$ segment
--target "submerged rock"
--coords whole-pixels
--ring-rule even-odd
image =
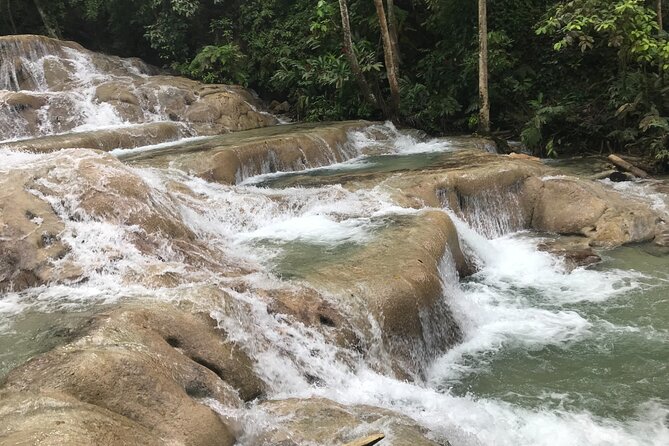
[[[438,443],[428,438],[428,432],[416,424],[413,420],[394,412],[370,406],[345,406],[326,399],[312,398],[308,399],[291,399],[264,402],[258,407],[268,414],[282,420],[278,426],[252,439],[253,443],[259,446],[271,445],[294,446],[309,444],[317,445],[356,444],[355,440],[374,434],[377,439],[379,431],[386,437],[380,444],[387,444],[395,446],[449,446],[449,442],[442,440]]]

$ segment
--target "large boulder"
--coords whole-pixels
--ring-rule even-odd
[[[538,230],[562,234],[579,234],[588,237],[595,246],[613,247],[628,243],[648,241],[654,238],[661,220],[659,216],[648,204],[625,197],[613,190],[606,188],[599,183],[573,178],[545,178],[536,199],[532,221],[532,227]]]
[[[20,406],[0,406],[2,425],[11,427],[0,433],[0,439],[9,432],[10,437],[26,442],[33,438],[45,437],[56,413],[62,426],[50,433],[50,444],[63,444],[71,438],[75,444],[89,443],[103,434],[98,426],[81,426],[81,419],[96,419],[109,429],[108,438],[123,438],[131,444],[142,444],[148,433],[162,444],[171,443],[198,445],[233,445],[236,439],[227,421],[199,401],[211,398],[226,407],[236,408],[262,394],[264,385],[254,374],[251,360],[239,347],[225,340],[225,334],[216,328],[216,323],[207,316],[182,311],[170,305],[150,304],[144,302],[141,306],[130,304],[97,316],[84,326],[77,340],[31,360],[9,373],[2,390],[16,400],[24,400]],[[29,417],[18,418],[27,411],[22,408],[29,408]]]
[[[586,236],[590,245],[610,248],[629,243],[649,241],[661,233],[666,216],[654,209],[649,200],[641,200],[636,197],[627,196],[600,182],[561,175],[559,171],[547,167],[533,159],[520,159],[478,151],[462,150],[444,159],[442,167],[434,166],[419,172],[410,171],[385,173],[347,178],[346,188],[354,190],[380,186],[391,195],[396,202],[406,207],[445,206],[457,214],[484,235],[492,237],[513,231],[528,229],[564,235]]]
[[[351,252],[343,262],[326,262],[311,267],[302,275],[302,279],[319,290],[327,290],[337,301],[337,307],[347,314],[352,324],[361,332],[366,334],[362,339],[373,340],[373,327],[369,326],[368,313],[374,317],[381,329],[383,345],[363,345],[362,351],[370,354],[374,368],[408,379],[421,379],[430,361],[460,340],[460,329],[450,313],[442,280],[442,270],[451,268],[467,275],[470,269],[460,248],[457,232],[449,217],[441,211],[427,211],[417,215],[402,218],[391,224],[363,246]],[[457,281],[457,271],[452,279]]]

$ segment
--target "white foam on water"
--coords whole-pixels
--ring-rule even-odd
[[[665,406],[651,402],[639,408],[638,416],[631,420],[619,421],[597,417],[585,411],[578,412],[539,408],[532,410],[496,400],[478,398],[474,396],[456,396],[428,387],[394,379],[374,372],[359,360],[343,361],[337,354],[337,349],[326,342],[320,334],[299,324],[289,323],[279,316],[269,314],[264,304],[251,294],[230,292],[239,308],[235,311],[226,310],[212,314],[235,341],[241,344],[257,362],[257,371],[270,385],[269,399],[324,397],[346,405],[362,404],[390,409],[410,417],[431,431],[436,438],[447,439],[455,446],[496,445],[520,446],[620,445],[663,445],[669,438],[669,431],[664,423],[669,411]],[[251,432],[259,436],[266,427],[257,426],[252,418],[239,421]],[[315,384],[309,384],[308,375],[319,378]],[[252,444],[256,436],[252,436],[244,444]]]
[[[44,155],[25,152],[16,151],[4,149],[0,149],[0,172],[8,172],[14,169],[24,168],[29,166],[33,163],[43,158]]]
[[[388,121],[382,125],[373,125],[361,130],[351,132],[350,137],[353,143],[361,153],[369,149],[381,149],[382,153],[393,154],[410,154],[436,152],[453,151],[452,144],[443,139],[429,139],[421,134],[412,134],[408,132],[398,130],[393,123]]]
[[[661,183],[661,181],[653,180],[613,182],[609,178],[599,181],[603,184],[629,197],[648,203],[652,209],[659,212],[669,217],[669,197],[665,194],[661,193],[654,189],[656,185]]]
[[[472,230],[470,226],[453,213],[449,213],[456,226],[463,245],[478,261],[478,272],[460,287],[460,291],[452,292],[451,307],[464,333],[464,341],[451,349],[432,366],[431,380],[435,385],[449,379],[457,379],[484,367],[491,354],[509,346],[520,347],[527,350],[540,349],[548,345],[565,346],[593,335],[593,322],[586,319],[576,311],[564,309],[564,305],[580,302],[601,302],[640,287],[641,274],[631,271],[597,271],[580,268],[568,272],[561,261],[549,254],[538,250],[535,241],[514,233],[489,240]]]
[[[515,289],[535,289],[545,302],[564,303],[586,301],[602,301],[638,287],[644,276],[638,272],[617,270],[607,271],[596,271],[583,268],[577,268],[570,272],[565,268],[563,262],[550,254],[537,249],[537,239],[524,238],[521,234],[510,234],[489,240],[477,233],[465,222],[452,212],[449,212],[464,245],[468,247],[479,261],[480,270],[475,277],[485,284],[502,291],[511,291]]]
[[[306,189],[292,188],[277,190],[244,186],[227,186],[210,183],[197,178],[187,177],[175,171],[171,174],[179,178],[197,196],[196,200],[183,195],[184,204],[181,208],[182,219],[197,233],[208,238],[223,238],[238,244],[243,244],[252,240],[269,239],[288,241],[302,240],[320,244],[335,244],[348,241],[361,242],[369,238],[370,231],[382,224],[384,217],[400,214],[410,214],[418,211],[398,207],[382,192],[376,189],[351,192],[338,185]]]

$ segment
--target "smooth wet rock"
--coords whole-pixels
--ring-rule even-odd
[[[148,260],[141,271],[129,270],[126,277],[132,283],[144,282],[153,286],[176,284],[190,280],[202,270],[215,271],[222,276],[239,274],[247,270],[239,262],[223,257],[189,228],[175,210],[179,207],[173,196],[154,189],[145,179],[110,155],[88,150],[64,150],[51,154],[34,156],[19,167],[9,170],[0,177],[0,235],[0,244],[5,254],[0,259],[0,290],[19,290],[47,283],[60,283],[83,279],[98,268],[113,270],[124,264],[124,257],[140,254]],[[98,237],[99,233],[86,234],[86,229],[77,227],[77,222],[87,222],[87,228],[97,225],[112,231],[133,247],[118,252],[118,244],[103,240],[94,246],[85,245],[86,256],[72,252],[73,245],[86,244],[88,237]]]
[[[373,339],[367,315],[371,313],[379,324],[383,345],[361,344],[362,352],[376,365],[407,379],[416,379],[422,377],[430,361],[460,340],[460,329],[451,314],[442,286],[442,268],[452,269],[453,281],[457,280],[457,269],[463,273],[469,272],[469,266],[460,248],[456,230],[448,215],[439,211],[427,211],[391,225],[378,234],[369,242],[349,255],[344,262],[316,266],[304,274],[304,280],[315,288],[326,290],[338,301],[337,307],[347,309],[346,313],[357,330],[368,334],[364,339]],[[387,363],[380,365],[378,355],[388,355]]]
[[[236,184],[252,176],[280,171],[297,171],[341,162],[358,155],[349,140],[349,132],[364,128],[370,124],[365,121],[348,121],[334,123],[285,125],[272,128],[260,129],[220,136],[206,141],[190,143],[157,152],[140,153],[127,156],[123,160],[144,166],[177,168],[210,181],[226,184]]]
[[[215,323],[208,316],[188,313],[171,306],[144,302],[140,305],[129,304],[95,317],[82,330],[77,340],[31,360],[14,370],[7,376],[2,391],[30,395],[24,404],[34,408],[33,420],[41,422],[60,412],[63,419],[76,418],[63,433],[65,437],[81,435],[82,441],[89,441],[90,436],[99,434],[94,427],[92,434],[85,429],[72,433],[78,416],[71,416],[72,410],[83,417],[92,416],[98,417],[112,429],[107,435],[122,437],[131,434],[138,440],[129,444],[142,444],[141,440],[148,432],[162,444],[169,443],[200,445],[233,445],[235,439],[228,422],[199,401],[203,398],[212,398],[227,407],[240,407],[243,401],[249,401],[261,395],[265,386],[254,374],[251,361],[238,346],[225,340],[225,334],[215,328]],[[0,408],[0,424],[13,423],[15,438],[47,435],[48,422],[40,426],[15,421],[21,406]],[[56,394],[65,396],[56,398],[56,405],[45,413],[44,398]],[[64,444],[64,439],[53,438],[53,444]],[[67,404],[57,402],[64,399]]]
[[[58,446],[80,445],[84,446],[115,445],[134,445],[159,446],[165,443],[149,429],[127,418],[96,405],[84,403],[62,392],[54,391],[24,392],[0,391],[0,419],[2,423],[0,430],[0,446],[31,446],[35,445]]]
[[[184,126],[177,123],[167,122],[159,122],[125,127],[124,128],[72,133],[62,135],[48,136],[5,143],[0,143],[0,149],[41,153],[47,153],[69,148],[92,149],[107,151],[122,148],[130,148],[176,140],[189,135],[189,130]]]
[[[397,203],[406,207],[445,206],[463,218],[487,236],[496,236],[506,232],[529,229],[565,235],[581,235],[587,237],[593,246],[611,248],[625,244],[652,240],[664,218],[660,213],[652,209],[649,203],[622,194],[600,183],[574,177],[561,176],[558,171],[531,160],[516,159],[478,151],[462,150],[451,155],[442,169],[434,168],[420,172],[397,172],[357,178],[353,176],[345,185],[352,190],[381,186],[388,191]],[[486,226],[493,227],[489,235],[485,233]]]
[[[585,237],[560,237],[554,240],[549,240],[542,243],[537,247],[541,250],[548,252],[564,260],[566,269],[569,271],[581,267],[587,267],[601,262],[601,258],[590,245],[589,239]]]
[[[450,444],[444,439],[438,443],[428,438],[427,431],[418,426],[413,420],[391,411],[369,406],[345,406],[326,399],[311,398],[309,399],[291,399],[265,402],[260,405],[261,409],[270,415],[282,420],[275,428],[254,438],[252,443],[261,446],[277,445],[288,446],[297,446],[306,444],[321,445],[343,445],[373,434],[378,438],[378,432],[382,431],[386,439],[377,444],[387,444],[395,446],[446,446]]]
[[[60,240],[60,235],[64,229],[64,224],[55,214],[49,204],[27,191],[24,183],[29,179],[19,170],[0,174],[0,253],[0,292],[11,290],[18,290],[45,283],[51,280],[57,272],[55,262],[64,257],[70,248]],[[74,279],[79,275],[79,271],[59,271],[65,273],[63,279]]]
[[[613,190],[606,188],[599,183],[569,177],[545,179],[537,197],[532,220],[532,227],[538,230],[562,234],[578,234],[587,236],[595,246],[613,247],[628,243],[648,241],[654,238],[660,220],[658,215],[645,203],[625,197]]]

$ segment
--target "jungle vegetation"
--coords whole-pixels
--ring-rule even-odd
[[[669,160],[669,35],[663,27],[667,17],[660,0],[168,0],[0,0],[0,34],[37,33],[75,40],[89,48],[123,56],[137,56],[178,73],[209,82],[234,82],[253,88],[266,100],[288,101],[294,118],[302,120],[336,120],[354,118],[391,119],[435,134],[478,131],[519,138],[537,154],[630,151],[649,155],[666,164]]]

